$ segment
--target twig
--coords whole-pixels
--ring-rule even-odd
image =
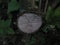
[[[41,6],[42,0],[39,0],[39,13],[41,10]]]
[[[32,0],[32,8],[36,7],[35,6],[35,2],[36,1]]]
[[[44,12],[45,15],[47,8],[48,4],[48,0],[46,0],[46,1]]]

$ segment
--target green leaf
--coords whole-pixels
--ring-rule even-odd
[[[7,19],[9,20],[3,21],[5,20],[0,20],[0,28],[5,28],[10,26],[11,20]]]
[[[49,24],[47,24],[41,29],[46,33],[48,32]]]
[[[8,5],[8,12],[6,13],[12,12],[10,11],[18,10],[19,6],[19,2],[18,4],[16,0],[11,0],[10,4],[9,2]]]
[[[60,7],[58,7],[55,11],[54,15],[56,16],[60,16]]]
[[[30,44],[34,44],[36,40],[33,36],[30,43]]]
[[[50,17],[53,12],[51,7],[49,6],[46,14],[46,18],[44,18],[48,21]]]
[[[3,34],[3,29],[0,28],[0,35]]]
[[[13,30],[14,29],[7,27],[9,28],[0,28],[0,35],[12,34],[15,34]]]
[[[9,33],[7,34],[14,34],[14,32],[12,28],[8,28],[7,32]]]

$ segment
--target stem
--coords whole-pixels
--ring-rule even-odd
[[[48,4],[48,0],[46,0],[46,1],[44,12],[45,15],[47,8]]]
[[[39,0],[39,11],[40,13],[41,9],[42,0]]]

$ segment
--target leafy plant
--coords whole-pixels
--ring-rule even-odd
[[[45,18],[47,22],[48,23],[54,25],[58,25],[56,26],[60,27],[59,24],[60,26],[60,7],[58,7],[54,12],[51,7],[49,7],[47,13],[46,14],[46,18]]]
[[[14,32],[12,28],[10,28],[11,18],[9,17],[6,21],[2,20],[0,20],[0,34],[5,34],[3,35],[8,34],[14,34]]]

